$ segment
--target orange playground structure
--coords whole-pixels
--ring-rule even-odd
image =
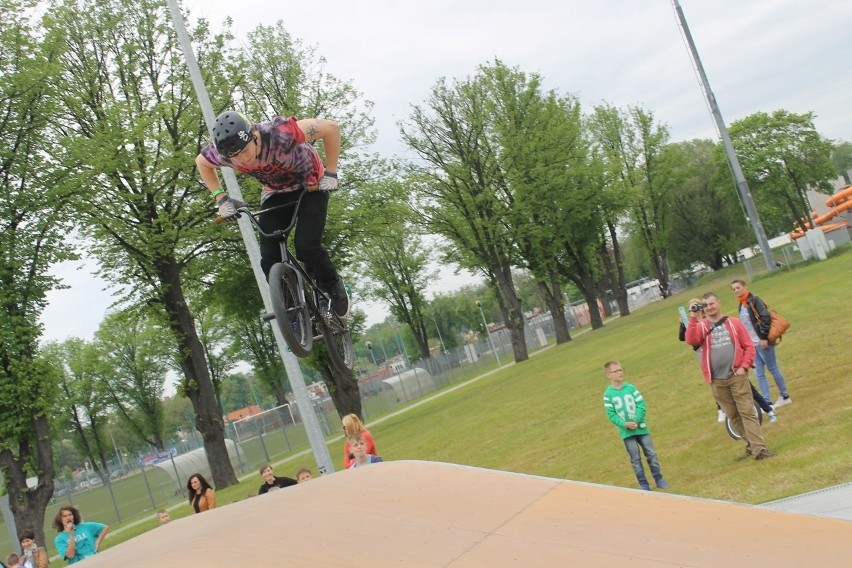
[[[810,227],[814,224],[825,233],[827,233],[842,228],[849,228],[848,212],[852,209],[852,185],[849,185],[828,198],[825,203],[830,209],[825,213],[820,215],[816,212],[812,212],[812,220],[804,220],[804,224]],[[804,232],[799,228],[790,233],[790,237],[795,240],[804,236]],[[842,218],[831,223],[828,222],[834,220],[839,216]]]

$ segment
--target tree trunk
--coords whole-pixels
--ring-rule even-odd
[[[564,304],[562,301],[562,296],[560,282],[556,275],[551,275],[551,283],[549,287],[543,282],[538,283],[546,304],[551,314],[555,332],[557,345],[566,343],[572,340],[567,323],[564,310]]]
[[[223,418],[221,414],[213,383],[210,376],[202,344],[198,337],[192,315],[189,310],[179,277],[179,266],[174,262],[166,262],[158,265],[163,306],[169,319],[170,327],[176,338],[179,363],[184,377],[184,390],[192,403],[196,416],[196,428],[201,434],[216,489],[222,489],[238,483],[236,478],[225,443]]]
[[[587,305],[592,329],[599,329],[604,326],[597,300],[594,279],[590,273],[585,273],[576,278],[575,283],[583,296]]]
[[[651,249],[652,263],[658,280],[661,297],[665,299],[670,295],[670,286],[667,261],[665,251],[658,251],[652,247]]]
[[[329,388],[329,393],[334,403],[336,409],[340,417],[350,414],[355,414],[362,417],[362,404],[358,382],[351,373],[344,377],[332,371],[328,365],[322,365],[320,371],[326,384]]]
[[[506,266],[490,272],[498,290],[498,304],[500,304],[506,326],[509,331],[513,349],[514,359],[517,364],[529,358],[524,331],[524,314],[520,300],[517,296],[511,276],[510,267]]]
[[[38,483],[35,489],[28,489],[26,468],[31,465],[32,451],[30,441],[20,443],[17,459],[8,448],[0,452],[0,467],[3,471],[6,490],[8,494],[10,506],[18,531],[24,528],[32,528],[36,536],[36,542],[46,546],[44,526],[46,508],[53,495],[55,474],[52,449],[49,437],[49,426],[46,416],[32,416],[32,425],[35,443],[35,464]]]
[[[619,307],[620,316],[625,316],[630,315],[625,273],[621,251],[617,237],[616,226],[607,219],[607,225],[612,245],[613,255],[617,277],[616,301]]]

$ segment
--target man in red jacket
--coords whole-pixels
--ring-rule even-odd
[[[765,444],[755,409],[747,372],[754,362],[755,348],[747,331],[740,320],[722,315],[720,299],[713,293],[707,293],[703,297],[706,306],[704,310],[707,319],[698,320],[695,311],[691,313],[685,336],[686,342],[693,346],[702,348],[702,369],[706,382],[710,383],[714,397],[730,420],[737,432],[745,432],[746,450],[742,458],[754,457],[758,461],[772,456]]]

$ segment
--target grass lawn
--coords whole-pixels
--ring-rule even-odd
[[[545,350],[522,364],[509,366],[459,388],[452,386],[441,396],[403,412],[368,418],[368,424],[383,458],[439,461],[628,487],[636,485],[623,444],[604,414],[601,396],[608,383],[601,366],[608,359],[620,359],[627,379],[641,390],[647,402],[649,424],[665,476],[671,485],[666,492],[756,504],[852,480],[852,449],[848,411],[852,393],[852,327],[849,320],[849,292],[852,287],[852,251],[825,260],[759,277],[749,287],[793,323],[778,350],[779,363],[786,377],[794,403],[780,409],[777,423],[764,422],[764,436],[776,458],[761,462],[736,460],[745,444],[731,440],[716,419],[716,407],[690,347],[677,340],[678,306],[708,290],[719,294],[724,314],[736,315],[738,306],[728,286],[731,279],[746,276],[743,267],[732,267],[705,277],[694,289],[641,309],[628,317],[611,319],[603,329],[578,335],[574,341]],[[254,473],[237,485],[217,492],[219,507],[255,494],[261,479]],[[105,540],[110,547],[157,526],[152,513],[140,524],[121,529]],[[313,457],[302,452],[276,464],[277,473],[290,476],[300,465],[313,465]],[[329,443],[329,452],[339,468],[342,460],[342,440]],[[171,513],[173,517],[186,516],[190,511],[184,498]],[[778,392],[771,380],[773,398]]]
[[[384,459],[420,459],[450,462],[562,478],[631,487],[636,485],[623,445],[602,408],[602,392],[608,383],[601,368],[607,359],[620,359],[628,380],[640,387],[649,408],[648,420],[665,475],[671,484],[668,492],[751,503],[759,503],[852,480],[852,447],[849,443],[848,402],[852,393],[852,352],[852,326],[845,315],[852,312],[847,304],[852,282],[852,255],[848,251],[821,262],[761,277],[750,288],[786,316],[793,324],[778,349],[779,364],[785,373],[794,403],[778,410],[779,420],[764,427],[767,444],[778,456],[765,462],[736,461],[744,446],[730,439],[716,419],[716,408],[691,349],[677,340],[677,307],[701,292],[716,291],[720,296],[724,312],[735,315],[738,305],[727,285],[732,278],[744,276],[736,267],[710,276],[692,290],[610,322],[603,329],[594,331],[413,410],[370,427]]]

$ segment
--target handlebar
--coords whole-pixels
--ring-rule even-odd
[[[305,189],[301,189],[298,200],[289,203],[273,206],[253,213],[248,207],[242,207],[237,209],[238,213],[245,214],[261,235],[268,238],[273,238],[282,236],[288,233],[292,229],[296,222],[298,212],[303,198],[309,192]],[[257,217],[265,213],[289,207],[295,207],[290,223],[286,228],[277,230],[271,233],[266,233],[262,230]],[[221,224],[227,220],[218,214],[213,221],[214,224]]]

